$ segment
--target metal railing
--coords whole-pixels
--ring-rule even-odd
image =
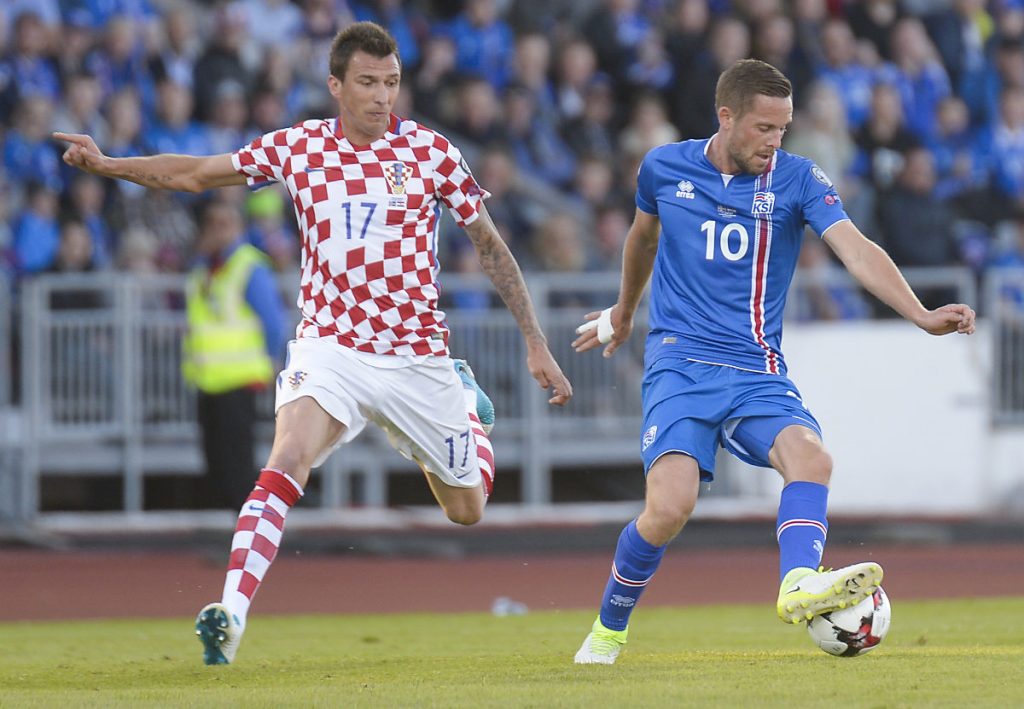
[[[991,325],[995,330],[993,341],[993,374],[991,380],[991,403],[993,422],[1000,424],[1024,424],[1024,269],[995,269],[988,275],[985,285],[985,304]]]
[[[40,479],[45,474],[90,476],[117,475],[123,480],[121,509],[130,513],[144,510],[144,477],[156,473],[197,474],[201,471],[194,397],[180,376],[180,340],[185,328],[183,276],[133,276],[125,274],[94,274],[78,276],[45,276],[24,282],[21,297],[21,404],[17,417],[16,453],[20,456],[13,507],[20,518],[31,519],[40,509]],[[618,273],[580,274],[530,274],[529,287],[552,350],[574,386],[575,398],[567,408],[552,407],[526,370],[524,346],[511,314],[501,304],[475,309],[448,309],[453,355],[471,361],[480,382],[499,404],[499,422],[492,437],[499,467],[521,471],[520,499],[526,504],[544,504],[552,501],[552,474],[556,469],[639,464],[640,388],[646,307],[639,311],[634,336],[613,360],[573,354],[570,344],[584,313],[613,303],[620,283]],[[387,505],[387,473],[417,469],[389,449],[383,436],[368,431],[331,458],[320,472],[320,504],[327,509],[356,503],[370,507]],[[907,269],[908,280],[957,289],[965,302],[973,302],[974,283],[966,269],[917,272]],[[462,291],[491,291],[487,278],[449,275],[443,281],[442,304]],[[260,403],[267,418],[258,437],[265,452],[271,439],[271,392]],[[735,488],[722,478],[711,494],[728,496]],[[282,280],[288,303],[294,301],[295,279]],[[1024,343],[1016,342],[1018,362]]]

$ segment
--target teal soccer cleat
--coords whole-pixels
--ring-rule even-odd
[[[459,375],[465,389],[476,391],[476,412],[485,433],[489,435],[495,424],[495,410],[492,402],[476,381],[474,373],[466,361],[462,359],[454,359],[453,363],[456,371]]]
[[[210,603],[199,612],[195,623],[196,633],[204,647],[203,656],[204,663],[208,665],[232,664],[238,648],[243,631],[236,616],[230,613],[226,606],[220,603]]]

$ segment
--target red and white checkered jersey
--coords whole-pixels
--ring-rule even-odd
[[[332,338],[341,344],[362,352],[397,355],[446,355],[448,335],[444,312],[438,309],[436,242],[441,202],[446,205],[461,228],[474,222],[488,193],[481,189],[470,172],[459,150],[441,135],[413,121],[393,117],[384,137],[366,146],[353,145],[344,136],[338,119],[312,120],[263,135],[232,155],[233,165],[255,189],[275,181],[284,184],[292,198],[303,241],[301,286],[297,302],[302,314],[296,337]]]

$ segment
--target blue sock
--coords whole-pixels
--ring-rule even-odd
[[[636,528],[636,520],[632,520],[623,530],[619,537],[611,573],[604,594],[600,611],[600,621],[609,630],[624,630],[627,626],[630,615],[650,579],[658,568],[666,546],[657,547],[644,540]]]
[[[826,516],[828,489],[824,484],[796,481],[785,486],[781,494],[777,520],[777,539],[780,551],[780,582],[790,570],[799,567],[818,568],[823,553],[828,527]]]

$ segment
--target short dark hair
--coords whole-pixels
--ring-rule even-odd
[[[386,29],[376,23],[366,21],[354,23],[338,33],[331,44],[329,66],[331,75],[340,80],[344,80],[348,65],[353,54],[357,51],[362,51],[376,58],[384,58],[392,54],[396,56],[401,68],[401,62],[396,41]]]
[[[715,98],[717,110],[724,106],[728,107],[739,117],[748,110],[755,96],[760,95],[783,98],[790,97],[792,93],[792,85],[782,72],[766,62],[753,59],[742,59],[721,74],[717,82]]]

